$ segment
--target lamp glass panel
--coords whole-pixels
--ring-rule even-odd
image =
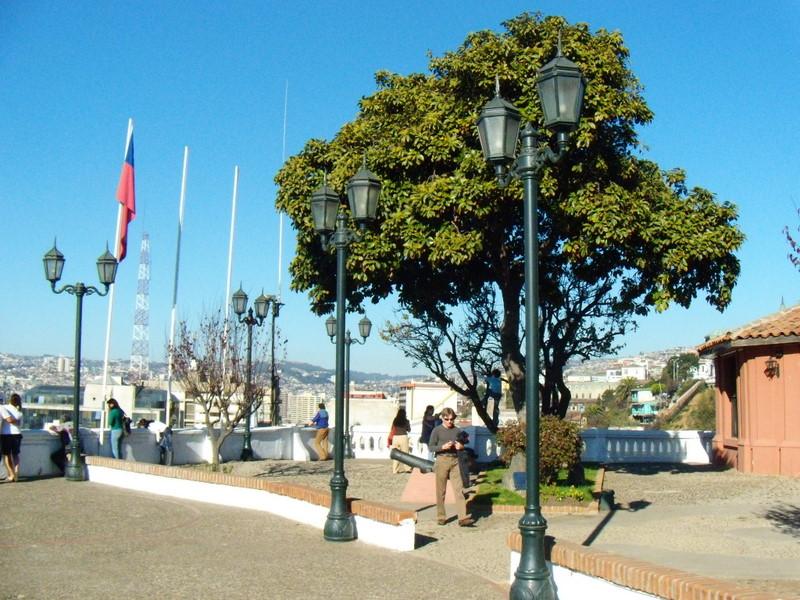
[[[362,338],[368,338],[371,332],[372,323],[368,318],[364,317],[359,322],[359,333]]]
[[[255,300],[254,304],[256,316],[261,319],[265,318],[267,316],[269,300],[263,293]]]
[[[326,331],[329,337],[332,338],[336,335],[336,324],[337,322],[335,317],[331,316],[326,321]]]
[[[240,315],[240,316],[245,313],[247,307],[248,297],[246,293],[240,288],[239,290],[232,295],[232,301],[233,307],[235,314]]]
[[[339,203],[339,198],[332,189],[325,185],[312,193],[311,202],[312,214],[315,230],[319,232],[329,232],[334,231]]]
[[[353,178],[351,178],[347,185],[347,192],[351,213],[354,219],[358,222],[370,221],[375,218],[377,210],[377,204],[381,189],[380,182],[376,175],[367,169],[365,165],[362,166]]]
[[[478,131],[482,149],[486,160],[492,163],[506,163],[514,159],[521,118],[519,113],[513,105],[500,98],[496,97],[485,105],[478,121]]]
[[[97,259],[97,267],[99,280],[104,285],[110,285],[114,283],[118,264],[116,258],[107,250]]]
[[[55,282],[60,280],[65,262],[63,255],[58,251],[56,247],[54,247],[44,255],[43,262],[47,281]]]

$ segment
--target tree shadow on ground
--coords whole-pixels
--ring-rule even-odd
[[[606,465],[606,470],[616,472],[647,476],[663,473],[678,474],[720,472],[728,471],[731,468],[726,465],[715,465],[711,464],[701,465],[696,465],[677,463],[623,463],[617,464]]]
[[[263,477],[261,478],[274,477],[294,476],[298,477],[311,476],[322,474],[328,474],[333,472],[333,465],[332,461],[323,461],[312,463],[299,463],[287,462],[287,464],[277,464],[268,466],[266,469],[256,474],[255,477]]]
[[[780,504],[767,510],[762,516],[772,523],[772,525],[782,533],[792,536],[796,538],[800,538],[800,506],[788,504]]]

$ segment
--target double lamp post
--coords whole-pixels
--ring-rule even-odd
[[[330,483],[331,493],[331,504],[324,528],[324,539],[331,541],[349,541],[356,538],[355,521],[353,515],[347,511],[346,494],[348,482],[344,473],[344,421],[345,361],[346,252],[348,245],[360,237],[360,232],[350,230],[347,225],[347,216],[340,209],[341,201],[339,195],[325,183],[311,195],[311,209],[315,230],[320,234],[325,250],[331,243],[336,251],[336,309],[335,326],[327,333],[335,335],[336,352],[334,470]],[[375,217],[381,186],[377,177],[368,170],[365,161],[354,177],[349,180],[346,187],[351,216],[362,231]]]
[[[345,348],[345,373],[344,377],[345,385],[345,414],[344,437],[344,446],[345,458],[354,458],[350,430],[350,348],[353,343],[364,345],[370,334],[372,325],[371,321],[365,316],[358,322],[359,332],[362,339],[361,341],[351,337],[350,329],[346,331],[344,342]],[[331,316],[326,321],[326,331],[332,343],[336,344],[336,327],[337,321],[335,317]]]
[[[524,290],[527,308],[525,312],[525,363],[526,457],[526,499],[525,512],[519,522],[522,544],[520,560],[510,592],[512,599],[554,599],[555,595],[546,563],[544,545],[547,524],[541,512],[539,489],[539,425],[538,268],[538,235],[537,210],[539,174],[546,163],[555,163],[565,154],[569,133],[577,127],[582,107],[585,81],[577,65],[561,55],[560,39],[557,56],[538,71],[537,86],[543,110],[543,125],[557,133],[558,152],[553,152],[542,135],[528,122],[520,134],[520,113],[513,105],[502,98],[497,84],[495,97],[484,106],[478,121],[479,136],[485,159],[494,166],[500,187],[505,187],[513,177],[519,178],[523,186],[524,238]],[[517,157],[516,149],[518,137],[521,137],[521,149]]]
[[[56,283],[60,280],[65,262],[65,258],[54,244],[53,248],[44,255],[43,261],[46,279],[51,283],[52,291],[57,294],[65,292],[75,296],[77,301],[75,335],[74,378],[73,401],[73,428],[70,455],[70,460],[65,469],[65,476],[67,480],[76,481],[85,481],[85,467],[81,453],[81,447],[79,434],[80,424],[80,379],[81,357],[82,313],[83,297],[94,294],[105,296],[114,282],[118,263],[114,256],[107,250],[97,259],[97,268],[99,280],[104,287],[103,292],[93,286],[87,286],[81,282],[56,288]]]
[[[252,459],[253,455],[251,440],[252,396],[252,330],[254,326],[261,326],[268,314],[271,305],[272,309],[271,401],[271,418],[274,426],[276,423],[276,405],[275,390],[276,380],[274,354],[274,345],[275,319],[278,315],[281,304],[275,296],[261,294],[254,302],[254,307],[247,308],[248,296],[241,288],[232,295],[233,309],[238,318],[239,322],[247,327],[247,345],[246,368],[245,399],[247,410],[245,418],[244,441],[240,460],[245,461]]]

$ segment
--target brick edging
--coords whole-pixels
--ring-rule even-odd
[[[121,460],[106,457],[86,456],[86,464],[130,472],[184,480],[259,490],[296,499],[316,505],[326,507],[330,506],[330,492],[316,489],[305,485],[286,482],[277,482],[259,478],[228,474],[174,466],[167,466]],[[401,509],[377,502],[347,497],[347,508],[352,514],[391,525],[398,525],[403,521],[410,519],[417,522],[417,512]]]
[[[779,600],[780,597],[728,582],[621,556],[564,541],[559,541],[547,535],[546,558],[554,564],[570,570],[606,580],[624,587],[650,594],[668,600],[684,600],[688,598],[695,600]],[[507,545],[511,551],[521,552],[522,539],[519,531],[514,531],[507,536]]]

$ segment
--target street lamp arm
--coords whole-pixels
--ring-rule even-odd
[[[540,146],[539,142],[543,139],[529,121],[520,133],[521,145],[521,152],[508,171],[502,165],[495,168],[499,187],[504,188],[515,178],[521,179],[528,175],[537,175],[546,164],[555,164],[561,160],[566,153],[568,136],[560,131],[557,138],[558,150],[554,152],[549,145]]]
[[[80,282],[74,284],[68,284],[63,286],[59,289],[56,288],[56,283],[54,280],[51,284],[51,288],[54,293],[59,294],[66,292],[71,295],[76,295],[80,296],[96,294],[100,296],[106,296],[109,291],[109,286],[105,285],[105,290],[103,291],[93,286],[87,286]]]

